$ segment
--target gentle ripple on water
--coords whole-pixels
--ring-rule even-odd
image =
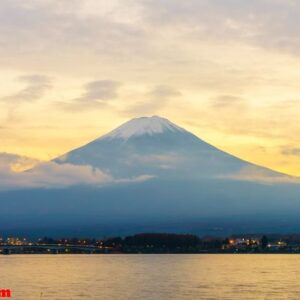
[[[155,299],[162,300],[166,299],[179,300],[210,299],[246,299],[272,299],[300,299],[300,255],[265,255],[260,255],[20,255],[0,256],[0,288],[11,288],[13,299],[26,300],[58,300],[71,299],[124,300],[128,299],[151,300]]]

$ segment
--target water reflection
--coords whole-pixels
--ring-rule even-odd
[[[85,255],[20,255],[14,256],[0,256],[0,278],[1,288],[11,288],[13,295],[13,299],[27,300],[47,299],[51,300],[76,299],[147,299],[231,299],[300,299],[300,256],[296,255]]]

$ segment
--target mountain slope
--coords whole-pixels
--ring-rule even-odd
[[[106,172],[118,179],[129,177],[135,177],[145,175],[150,175],[154,177],[172,179],[188,178],[192,179],[209,178],[222,178],[238,176],[240,172],[243,177],[247,177],[247,171],[251,172],[252,177],[256,174],[272,177],[284,177],[284,175],[249,163],[228,154],[210,145],[182,128],[163,118],[154,116],[134,119],[126,123],[104,136],[84,146],[74,150],[56,159],[55,162],[62,163],[69,163],[77,165],[90,165]]]

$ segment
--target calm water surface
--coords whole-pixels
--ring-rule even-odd
[[[12,299],[29,300],[47,299],[51,300],[76,299],[101,299],[105,300],[116,299],[120,300],[133,299],[159,300],[168,299],[176,300],[197,299],[300,299],[300,255],[141,255],[16,255],[0,256],[0,288],[11,288],[13,295]]]

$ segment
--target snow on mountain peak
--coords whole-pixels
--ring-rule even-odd
[[[148,135],[158,134],[162,133],[166,131],[185,131],[183,128],[179,127],[173,123],[166,119],[161,117],[155,116],[150,117],[145,117],[135,118],[125,123],[109,133],[102,138],[120,138],[126,140],[134,136],[139,136],[147,134]]]

